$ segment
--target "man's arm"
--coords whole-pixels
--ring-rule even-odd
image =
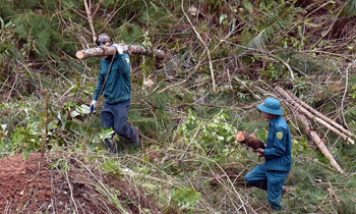
[[[96,100],[96,102],[99,98],[102,92],[104,81],[104,79],[101,72],[100,72],[98,80],[98,84],[94,94],[93,100]]]
[[[276,128],[274,131],[274,143],[272,148],[266,149],[265,149],[263,153],[266,159],[271,159],[275,157],[279,157],[285,155],[286,153],[287,139],[286,132],[284,129],[280,128]]]
[[[102,92],[103,84],[103,79],[101,73],[99,75],[97,88],[96,88],[93,99],[90,105],[90,113],[93,113],[95,111],[96,107],[97,100],[98,100]]]

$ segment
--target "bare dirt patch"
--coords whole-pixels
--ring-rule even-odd
[[[123,209],[129,213],[140,213],[140,210],[150,210],[151,213],[161,213],[155,201],[151,199],[136,185],[132,188],[132,183],[124,176],[120,177],[100,172],[98,167],[85,163],[78,159],[69,156],[65,157],[67,165],[70,167],[70,171],[65,171],[59,167],[52,169],[51,164],[58,163],[59,157],[49,157],[49,154],[45,154],[43,167],[40,173],[36,179],[29,183],[27,182],[33,179],[38,172],[41,158],[41,153],[33,153],[27,160],[20,154],[0,160],[0,213],[73,213],[75,210],[79,213],[123,213]],[[22,212],[18,210],[22,206]]]

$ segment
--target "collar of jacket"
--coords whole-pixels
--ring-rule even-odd
[[[275,125],[275,124],[279,119],[279,118],[282,116],[278,115],[274,118],[275,119],[269,120],[269,122],[271,126]]]

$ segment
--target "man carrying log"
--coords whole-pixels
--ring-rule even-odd
[[[254,150],[258,155],[260,157],[265,157],[265,163],[259,165],[245,176],[245,180],[248,185],[258,187],[268,192],[268,200],[273,210],[282,210],[281,198],[287,190],[284,188],[284,184],[291,169],[292,162],[291,151],[291,135],[289,126],[282,117],[283,111],[280,102],[276,99],[272,98],[268,98],[261,104],[257,107],[263,112],[265,117],[269,120],[270,127],[267,142],[267,146],[265,149],[259,148]]]
[[[129,112],[131,100],[130,62],[129,55],[123,52],[122,48],[117,44],[113,44],[112,39],[106,34],[102,34],[97,37],[96,43],[98,47],[106,47],[111,46],[116,48],[117,54],[113,56],[104,56],[101,60],[101,71],[98,79],[98,83],[90,108],[92,114],[95,110],[97,101],[102,94],[105,98],[105,100],[103,108],[101,112],[102,125],[108,129],[113,128],[115,133],[129,140],[133,145],[133,147],[138,147],[139,141],[138,128],[127,125],[128,114]],[[119,153],[116,142],[113,135],[110,139],[105,139],[105,142],[109,151],[113,153]]]

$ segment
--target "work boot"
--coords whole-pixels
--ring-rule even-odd
[[[282,198],[288,191],[288,189],[287,188],[283,186],[282,193]]]
[[[112,138],[105,139],[106,147],[107,145],[108,152],[116,154],[119,154],[119,150],[116,140],[115,141],[114,136],[113,134]]]
[[[139,131],[138,127],[134,127],[137,131],[137,135],[136,140],[133,144],[133,147],[136,148],[139,144]]]

